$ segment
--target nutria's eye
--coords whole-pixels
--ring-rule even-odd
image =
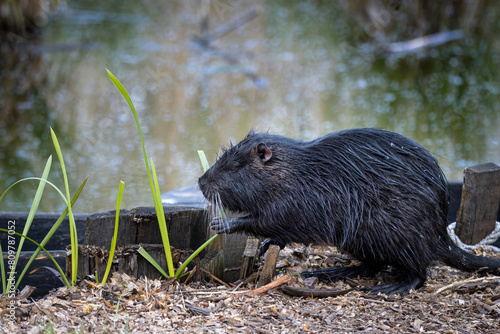
[[[228,164],[227,168],[229,171],[233,171],[233,172],[237,170],[240,166],[240,164],[236,162],[235,162]]]

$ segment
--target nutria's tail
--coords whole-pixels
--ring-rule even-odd
[[[500,273],[500,260],[496,259],[473,255],[463,250],[450,240],[450,244],[447,250],[443,255],[441,259],[445,264],[461,270],[469,272],[480,271],[485,272]]]

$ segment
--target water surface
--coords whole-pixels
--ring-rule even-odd
[[[463,167],[490,161],[500,164],[500,126],[498,93],[500,89],[499,24],[497,3],[479,9],[471,27],[461,26],[461,16],[456,23],[442,23],[443,30],[461,29],[464,37],[438,46],[406,54],[383,53],[377,43],[399,42],[419,34],[395,29],[380,38],[369,25],[375,22],[356,19],[357,9],[340,2],[277,1],[273,2],[234,0],[225,2],[216,1],[203,11],[199,1],[69,1],[54,12],[48,12],[40,34],[11,42],[13,51],[21,45],[36,45],[32,53],[17,52],[12,61],[2,64],[0,97],[0,185],[2,190],[19,178],[41,174],[46,160],[51,153],[56,158],[50,138],[50,125],[54,128],[62,144],[72,192],[87,175],[89,182],[76,206],[77,212],[94,212],[113,209],[120,179],[126,182],[123,206],[128,208],[152,204],[138,133],[131,112],[106,75],[105,68],[111,70],[129,91],[138,111],[149,157],[154,159],[163,192],[195,184],[201,173],[197,150],[202,148],[213,163],[220,146],[240,140],[250,128],[308,140],[335,130],[356,127],[378,127],[395,131],[414,139],[435,153],[449,180],[461,180]],[[197,42],[201,36],[200,23],[204,12],[209,12],[211,31],[256,7],[260,5],[260,14],[248,23],[216,40],[207,48]],[[27,211],[36,186],[25,184],[6,197],[0,205],[1,211]],[[401,8],[383,10],[378,28],[401,22]],[[57,211],[64,206],[54,191],[48,190],[40,210]],[[59,186],[63,185],[59,165],[55,162],[49,179]]]

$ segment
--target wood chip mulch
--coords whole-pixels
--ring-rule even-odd
[[[15,297],[15,322],[9,322],[8,317],[10,298],[0,297],[0,332],[13,333],[257,333],[500,333],[500,277],[465,273],[446,266],[438,265],[429,268],[429,277],[425,286],[405,297],[393,296],[372,296],[356,291],[358,287],[388,282],[392,276],[383,274],[373,279],[363,279],[332,283],[319,283],[314,280],[304,280],[296,274],[302,270],[350,260],[328,248],[317,248],[307,251],[287,248],[281,252],[278,264],[279,272],[272,283],[258,289],[252,286],[234,287],[197,282],[186,285],[164,280],[134,279],[124,274],[115,273],[109,283],[104,286],[98,286],[90,280],[84,280],[77,286],[70,288],[61,288],[36,301],[26,298]],[[308,297],[316,291],[320,291],[326,297]],[[489,252],[487,256],[500,258],[500,254]],[[301,297],[290,296],[297,292],[306,294]]]

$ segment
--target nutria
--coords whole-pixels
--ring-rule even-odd
[[[282,247],[288,243],[319,244],[333,245],[360,261],[362,265],[342,268],[331,268],[302,273],[306,276],[317,276],[321,279],[337,280],[341,278],[373,275],[387,265],[400,270],[399,283],[374,286],[367,289],[372,293],[398,294],[405,295],[412,289],[417,289],[425,283],[427,267],[435,260],[464,271],[483,270],[489,272],[498,271],[500,260],[476,256],[463,251],[451,241],[446,230],[449,198],[446,179],[435,158],[424,147],[401,135],[380,129],[360,128],[334,132],[311,141],[300,141],[277,135],[251,132],[239,143],[225,150],[214,164],[199,180],[199,188],[210,203],[240,214],[238,218],[212,218],[211,227],[218,233],[244,232],[251,235],[270,238],[266,245],[276,244]]]

